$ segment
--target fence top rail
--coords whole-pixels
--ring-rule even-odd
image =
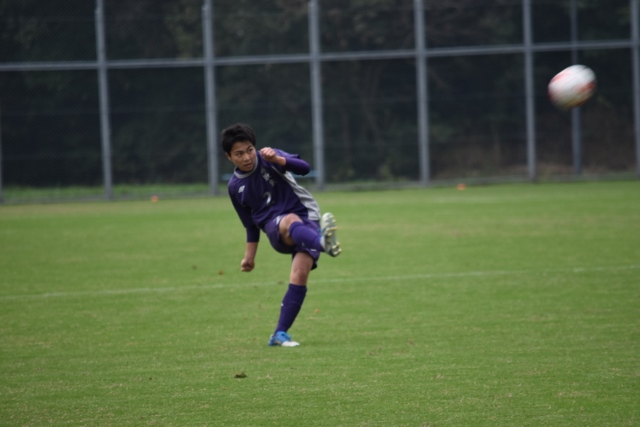
[[[155,59],[108,60],[103,63],[97,60],[85,61],[54,61],[0,62],[0,72],[33,71],[64,71],[96,69],[103,66],[109,69],[170,68],[202,67],[209,62],[204,58],[160,58]],[[418,56],[431,57],[462,56],[523,53],[529,49],[523,44],[434,48],[425,47],[423,51],[412,49],[321,53],[317,57],[321,62],[363,60],[392,59],[406,59]],[[217,66],[272,64],[277,63],[300,63],[311,62],[315,57],[310,53],[296,54],[215,57],[210,61]],[[611,49],[634,48],[637,43],[632,39],[614,40],[541,43],[531,45],[531,50],[535,52],[572,50],[573,49]]]

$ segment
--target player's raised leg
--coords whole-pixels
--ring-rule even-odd
[[[323,214],[320,222],[321,228],[321,239],[320,241],[324,251],[331,256],[334,257],[338,256],[341,252],[340,242],[337,239],[336,231],[337,229],[335,217],[330,213],[328,212]]]
[[[338,256],[341,251],[340,244],[335,233],[337,229],[335,217],[330,213],[326,213],[321,217],[320,228],[320,234],[315,226],[311,226],[303,221],[296,214],[290,214],[282,218],[279,225],[282,241],[290,245],[297,244],[306,249],[318,250],[326,253],[333,257]]]

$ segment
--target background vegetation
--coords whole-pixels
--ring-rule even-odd
[[[526,177],[526,154],[523,55],[503,54],[438,56],[429,59],[431,179]],[[97,73],[91,64],[86,70],[0,71],[0,118],[3,184],[7,187],[39,187],[101,186],[102,170]],[[328,183],[414,181],[419,179],[415,63],[413,59],[362,59],[350,57],[322,62],[326,175]],[[110,67],[109,74],[114,185],[157,184],[204,184],[208,181],[203,67],[158,67],[147,68]],[[255,126],[262,145],[273,145],[302,155],[313,163],[309,70],[306,62],[266,63],[247,65],[218,65],[216,83],[219,127],[242,120]],[[0,65],[65,61],[93,64],[96,58],[95,3],[83,0],[0,0]],[[632,173],[635,166],[630,49],[591,49],[577,50],[577,60],[594,68],[599,80],[598,94],[582,110],[582,171],[588,175]],[[106,55],[112,61],[202,58],[202,0],[112,1],[105,1]],[[214,0],[213,5],[215,55],[220,58],[308,53],[309,49],[307,2],[284,0]],[[537,0],[532,3],[534,44],[549,44],[535,54],[537,158],[541,178],[573,174],[571,115],[554,109],[546,98],[546,84],[555,73],[573,62],[571,51],[553,49],[553,43],[571,41],[571,0]],[[326,53],[396,52],[415,49],[413,0],[321,0],[320,5],[321,52]],[[431,49],[489,46],[519,46],[523,41],[521,0],[447,0],[435,2],[425,0],[426,45]],[[629,40],[632,32],[629,0],[577,0],[578,41]],[[219,169],[228,173],[231,167],[221,155]]]

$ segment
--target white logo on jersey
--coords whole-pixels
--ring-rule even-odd
[[[244,185],[240,187],[238,191],[238,193],[242,193],[244,191],[245,187]]]

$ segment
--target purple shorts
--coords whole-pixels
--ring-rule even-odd
[[[319,251],[311,251],[307,248],[298,245],[292,246],[287,245],[280,240],[279,225],[281,218],[285,215],[282,215],[268,221],[265,227],[265,232],[271,245],[277,252],[285,254],[292,254],[292,260],[297,252],[303,252],[309,254],[313,259],[313,265],[312,270],[317,267],[317,262],[320,256]],[[316,230],[320,233],[320,226],[318,221],[314,221],[307,218],[300,218],[306,227],[310,227]]]

